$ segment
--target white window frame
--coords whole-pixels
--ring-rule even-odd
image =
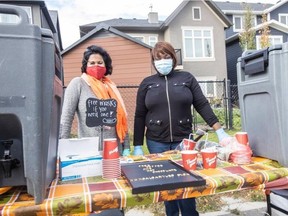
[[[279,44],[283,43],[283,36],[281,35],[269,35],[270,46],[276,45],[275,40],[276,39],[280,39],[280,40]],[[261,49],[260,40],[261,36],[259,35],[257,35],[256,38],[256,48],[257,50]]]
[[[239,32],[243,31],[244,25],[244,15],[233,15],[233,31],[235,32]],[[240,23],[241,27],[240,28],[236,28],[235,24],[236,22],[235,23],[235,18],[240,18]],[[252,23],[252,27],[256,26],[257,24],[257,18],[254,14],[253,16],[254,20],[254,23]]]
[[[183,60],[186,61],[215,61],[215,55],[214,42],[213,27],[182,27],[183,48]],[[193,48],[195,43],[195,39],[201,39],[201,44],[203,53],[205,53],[204,44],[205,46],[203,38],[204,39],[210,39],[211,49],[211,56],[209,57],[201,56],[203,57],[195,57],[195,48]],[[188,56],[187,55],[187,47],[185,43],[186,39],[191,39],[192,41],[192,49],[193,55],[192,57]],[[194,37],[193,34],[194,31],[200,31],[203,33],[203,31],[210,31],[210,37],[203,37],[203,34],[201,38]],[[190,37],[185,37],[185,31],[192,31],[192,36]]]
[[[242,31],[243,27],[243,16],[239,15],[233,15],[233,31],[236,32]],[[240,28],[236,28],[235,22],[236,24],[235,19],[238,18],[240,19]]]
[[[149,42],[148,42],[150,46],[154,47],[154,46],[158,41],[158,36],[149,36]]]
[[[33,23],[32,11],[32,8],[28,6],[19,6],[24,9],[28,15],[30,25],[31,24]]]
[[[8,23],[18,23],[20,21],[18,16],[14,14],[0,14],[0,22],[4,22],[4,21]],[[32,8],[28,6],[20,6],[21,8],[25,10],[28,15],[30,25],[31,24],[33,23],[32,14]]]
[[[281,24],[282,22],[281,21],[281,17],[284,17],[286,19],[285,23],[282,24],[288,25],[288,13],[279,13],[278,16],[278,20]]]
[[[201,8],[199,7],[192,7],[192,19],[195,20],[200,21],[201,19]],[[198,9],[199,11],[199,18],[195,18],[195,10]]]
[[[145,43],[145,37],[140,35],[129,35],[135,39]]]

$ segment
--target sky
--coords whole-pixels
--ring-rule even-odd
[[[164,21],[177,7],[183,0],[101,0],[45,0],[48,10],[57,10],[60,24],[60,29],[63,47],[64,49],[80,39],[79,26],[100,21],[117,18],[123,18],[127,19],[131,18],[142,19],[147,19],[149,11],[158,12],[159,21],[160,20]],[[230,0],[230,2],[250,2],[275,3],[279,0]],[[219,1],[227,1],[225,0],[216,0]]]

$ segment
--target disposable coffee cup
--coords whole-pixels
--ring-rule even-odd
[[[203,163],[203,168],[205,169],[216,168],[217,164],[217,151],[213,149],[205,149],[201,150],[202,159]]]
[[[197,159],[198,151],[192,150],[182,150],[181,153],[182,157],[183,167],[187,170],[196,170],[197,166]]]
[[[196,142],[194,140],[185,138],[184,140],[183,138],[182,145],[182,150],[194,150],[195,146],[196,146]]]
[[[103,159],[115,159],[119,158],[119,153],[117,140],[116,138],[112,138],[110,139],[104,139],[103,144]]]
[[[248,137],[248,133],[246,132],[237,132],[235,135],[236,140],[241,144],[245,145],[249,145]]]

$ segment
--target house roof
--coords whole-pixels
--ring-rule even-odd
[[[50,10],[48,11],[49,13],[54,26],[54,28],[55,26],[57,33],[58,31],[60,36],[60,31],[58,11],[54,10]],[[59,41],[56,42],[58,42],[60,50],[63,50],[62,41],[61,37],[59,37],[55,38]]]
[[[124,33],[102,22],[103,23],[100,23],[91,31],[74,43],[61,52],[61,55],[63,55],[68,52],[75,47],[92,36],[104,30],[104,31],[108,31],[112,33],[127,39],[142,46],[147,48],[152,49],[152,47],[147,44]]]
[[[232,2],[228,1],[222,2],[214,1],[215,4],[222,10],[224,14],[243,14],[245,13],[245,9],[244,7],[246,3],[244,2]],[[262,14],[264,10],[265,10],[273,6],[274,6],[274,4],[252,3],[248,3],[250,7],[254,14]]]
[[[131,19],[116,18],[112,19],[103,21],[97,22],[92,23],[79,26],[80,30],[84,32],[82,33],[81,31],[81,36],[85,35],[87,33],[96,26],[104,22],[109,26],[115,27],[116,28],[120,30],[124,29],[127,30],[131,29],[134,30],[147,30],[151,31],[156,30],[158,31],[163,21],[159,21],[158,23],[150,23],[149,24],[148,19],[137,19],[135,18]]]
[[[288,2],[288,0],[283,0],[279,1],[274,5],[273,6],[266,9],[265,9],[264,13],[269,13],[274,10],[286,3]]]
[[[104,22],[108,25],[116,28],[119,30],[137,30],[146,31],[144,30],[151,31],[164,31],[171,22],[182,10],[189,2],[194,0],[183,0],[183,2],[167,17],[165,21],[158,21],[158,23],[150,23],[148,19],[135,19],[137,18],[129,19],[124,19],[122,18],[106,20],[105,21],[97,22],[92,23],[79,26],[81,34],[81,36],[85,35],[87,33],[93,28],[99,24]],[[224,25],[226,27],[228,27],[232,25],[232,24],[229,20],[216,5],[210,0],[202,0],[207,6],[211,8],[213,12],[217,15]]]
[[[223,23],[226,28],[231,26],[232,24],[229,19],[225,16],[221,10],[213,1],[209,0],[202,0],[207,6],[211,8],[214,13],[215,11],[215,13]],[[161,28],[169,26],[169,25],[171,22],[182,10],[191,0],[185,0],[169,15],[163,23],[161,27]]]
[[[252,28],[253,30],[257,31],[261,29],[266,25],[267,25],[272,28],[276,29],[287,34],[288,34],[288,26],[273,19],[274,20],[270,20],[264,23],[262,23]],[[240,33],[237,33],[233,35],[225,40],[226,44],[232,42],[237,39],[239,38]]]

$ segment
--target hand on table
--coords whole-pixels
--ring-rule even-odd
[[[123,156],[129,156],[130,154],[130,149],[124,149],[122,155]]]
[[[134,146],[134,151],[133,155],[137,155],[135,156],[140,155],[144,155],[142,148],[142,146]]]
[[[226,146],[232,141],[232,137],[225,132],[223,128],[221,128],[215,131],[218,137],[219,143],[222,146]]]

